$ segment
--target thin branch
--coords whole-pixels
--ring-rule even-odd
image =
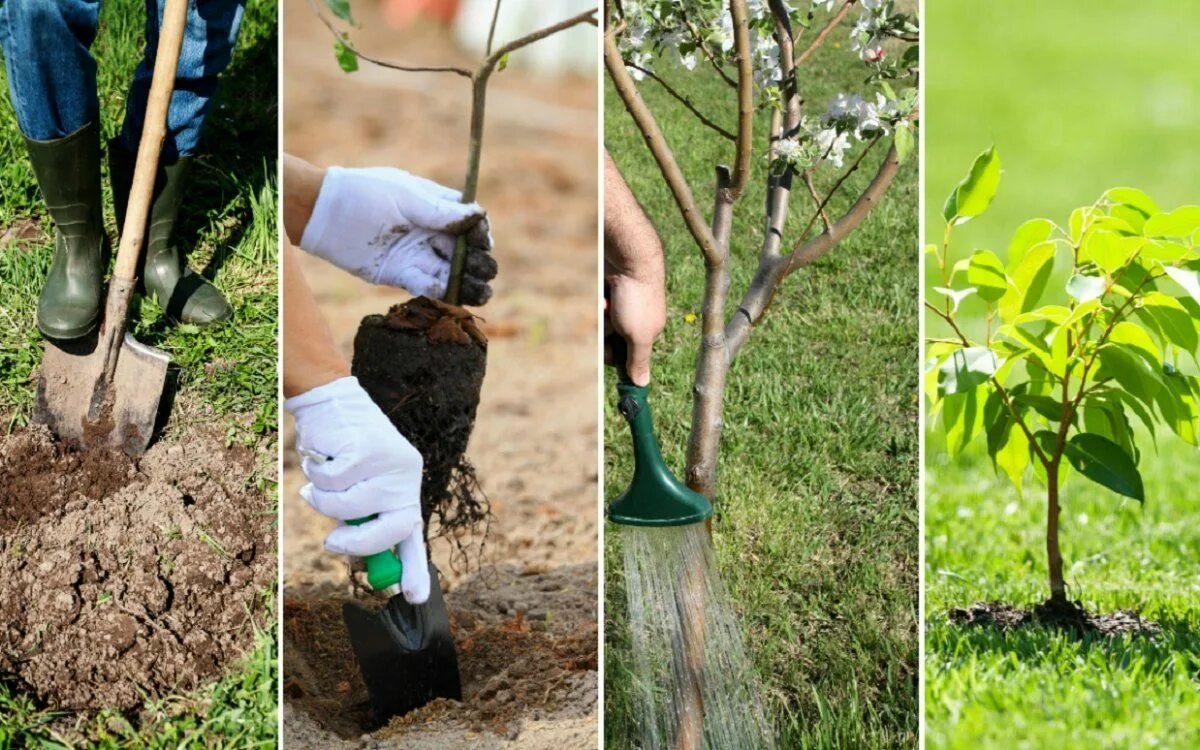
[[[485,51],[485,55],[490,55],[492,51],[495,32],[502,2],[502,0],[495,0],[494,9],[489,28]]]
[[[313,12],[334,37],[336,41],[348,49],[361,59],[381,67],[408,72],[451,73],[468,79],[472,78],[472,72],[464,67],[454,66],[422,66],[397,63],[373,57],[364,53],[350,42],[348,36],[339,31],[329,19],[323,14],[314,0],[307,0]]]
[[[837,27],[846,16],[857,0],[846,0],[845,4],[834,14],[809,45],[797,58],[795,64],[798,66],[802,65],[820,46],[832,31]]]
[[[1051,460],[1045,453],[1037,442],[1031,430],[1017,411],[1010,395],[997,378],[993,375],[990,380],[996,389],[999,396],[1016,423],[1021,429],[1038,458],[1042,463],[1044,467],[1049,468]],[[949,313],[942,311],[930,302],[925,301],[924,306],[948,324],[958,337],[958,341],[965,347],[972,347],[972,343]]]
[[[894,145],[889,150],[871,181],[851,208],[826,231],[799,245],[787,256],[764,259],[742,300],[726,326],[727,357],[733,360],[748,337],[750,330],[770,306],[780,282],[789,274],[812,263],[826,253],[857,228],[879,201],[890,186],[899,169],[899,158]]]
[[[730,0],[730,10],[733,27],[737,67],[738,115],[738,134],[736,144],[736,153],[731,182],[728,191],[731,201],[735,201],[743,192],[749,177],[753,134],[754,96],[754,84],[747,11],[745,0]]]
[[[671,192],[687,228],[705,256],[707,262],[714,263],[722,262],[723,254],[698,208],[695,198],[664,137],[653,115],[642,99],[622,59],[613,33],[610,29],[604,36],[604,62],[610,77],[625,106],[641,133],[657,163],[660,171]]]
[[[467,171],[462,192],[462,202],[471,202],[475,201],[481,160],[484,119],[488,80],[500,61],[512,52],[546,37],[582,23],[596,24],[596,9],[592,9],[511,41],[489,55],[472,76],[472,100]],[[444,301],[457,305],[466,254],[466,236],[461,234],[456,243],[456,248],[451,260],[451,268]]]
[[[818,206],[817,213],[822,221],[825,231],[828,231],[833,227],[825,209],[828,199],[822,200],[819,196],[812,178],[812,170],[806,170],[804,173],[804,182],[814,202]]]
[[[735,80],[728,75],[723,68],[712,52],[705,43],[697,28],[689,21],[685,19],[685,25],[697,46],[708,60],[713,68],[726,83],[730,86],[736,88],[737,84]]]
[[[659,84],[667,93],[678,101],[694,115],[704,125],[730,141],[736,141],[736,135],[709,119],[684,95],[680,93],[655,73],[632,62],[626,61],[626,66],[640,72],[647,77]]]
[[[503,58],[510,53],[561,31],[582,23],[587,23],[594,26],[598,24],[596,16],[598,9],[592,8],[569,18],[511,41],[489,55],[476,73],[475,78],[488,76],[499,62]]]
[[[816,210],[800,234],[802,242],[824,211],[828,203],[846,182],[859,168],[866,156],[880,139],[877,135],[859,155],[849,168],[840,176],[831,189],[824,200],[819,202]],[[825,155],[832,151],[832,145]],[[811,169],[805,175],[811,175]],[[797,254],[795,249],[793,255]],[[798,243],[797,249],[800,247]]]

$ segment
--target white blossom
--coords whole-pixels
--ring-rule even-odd
[[[843,165],[843,154],[850,146],[850,142],[846,134],[838,131],[832,127],[820,131],[815,135],[815,140],[822,154],[834,166],[840,169]]]

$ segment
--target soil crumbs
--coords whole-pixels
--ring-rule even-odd
[[[47,707],[84,715],[111,708],[133,715],[148,701],[193,690],[218,675],[254,643],[254,623],[267,628],[272,615],[263,610],[276,583],[275,515],[271,501],[251,480],[257,474],[273,475],[274,469],[248,449],[225,447],[218,433],[194,432],[172,442],[156,444],[137,462],[116,451],[70,452],[55,442],[46,427],[38,426],[0,438],[0,676]]]
[[[405,747],[442,747],[449,727],[479,747],[499,746],[520,739],[525,747],[540,747],[538,737],[544,735],[544,746],[561,748],[563,740],[593,738],[597,695],[597,655],[596,566],[589,563],[542,573],[508,564],[482,570],[447,596],[463,688],[463,702],[438,699],[361,739],[365,746],[389,746],[398,739]],[[305,747],[304,737],[325,730],[352,741],[371,725],[368,697],[342,623],[342,604],[349,599],[335,584],[328,583],[309,588],[289,589],[285,602],[285,694],[292,705],[307,714],[307,719],[286,721],[287,743]]]
[[[953,624],[958,625],[996,628],[1004,632],[1026,627],[1039,626],[1074,632],[1078,635],[1096,635],[1104,637],[1139,636],[1151,638],[1161,633],[1161,627],[1155,622],[1144,619],[1138,614],[1130,610],[1121,610],[1106,614],[1089,614],[1078,602],[1062,603],[1048,601],[1029,609],[1000,602],[979,602],[965,608],[952,608],[948,613],[948,620]]]

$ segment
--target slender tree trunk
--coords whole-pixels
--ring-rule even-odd
[[[697,358],[693,389],[693,407],[685,479],[691,489],[715,501],[717,456],[723,424],[723,399],[729,363],[725,334],[725,304],[730,283],[728,255],[734,200],[729,191],[731,177],[728,169],[719,166],[716,173],[717,186],[711,231],[719,254],[715,259],[706,259],[705,289],[702,304],[702,339]]]
[[[1063,575],[1063,562],[1059,542],[1059,524],[1060,516],[1059,493],[1059,465],[1055,463],[1047,468],[1048,491],[1046,544],[1051,595],[1051,602],[1066,602],[1065,585]]]

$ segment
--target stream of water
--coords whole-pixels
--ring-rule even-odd
[[[673,750],[677,748],[704,748],[708,750],[750,750],[773,747],[772,734],[765,717],[757,678],[746,650],[741,629],[716,569],[711,540],[702,523],[687,526],[658,528],[628,527],[622,530],[629,623],[635,670],[633,690],[638,711],[637,725],[643,750]]]

